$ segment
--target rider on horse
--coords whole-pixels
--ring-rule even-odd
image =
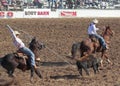
[[[28,48],[27,48],[23,42],[19,37],[20,33],[17,31],[13,31],[13,29],[12,28],[8,28],[10,32],[12,35],[14,45],[17,47],[18,51],[19,51],[28,56],[29,61],[30,59],[31,70],[36,70],[37,67],[35,63],[35,56],[33,52]]]
[[[97,34],[97,30],[98,30],[100,29],[96,27],[96,25],[98,22],[97,18],[96,20],[95,18],[92,22],[92,24],[91,22],[88,28],[88,33],[89,37],[93,37],[93,36],[99,40],[101,45],[103,49],[107,49],[107,47],[105,41],[102,36],[101,36]]]

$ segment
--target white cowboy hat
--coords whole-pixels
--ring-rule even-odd
[[[20,33],[18,31],[14,31],[15,35],[19,35]]]
[[[97,24],[99,22],[97,21],[99,20],[95,19],[94,18],[93,23]]]

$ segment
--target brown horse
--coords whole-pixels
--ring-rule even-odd
[[[110,28],[110,26],[107,26],[105,30],[103,31],[102,36],[104,39],[108,47],[109,47],[111,37],[115,34],[114,33]]]
[[[103,59],[106,58],[108,62],[112,64],[112,63],[109,59],[107,52],[107,49],[103,49],[101,46],[100,41],[94,37],[90,38],[87,38],[80,42],[76,43],[75,42],[72,46],[71,52],[72,58],[76,59],[77,61],[81,61],[86,60],[88,56],[95,53],[96,52],[101,52],[101,60],[102,58],[101,62],[101,66],[103,66]],[[109,46],[111,35],[112,37],[114,32],[110,29],[110,27],[109,26],[106,26],[105,30],[103,31],[102,35],[108,47],[108,44]],[[76,58],[76,53],[79,52],[81,58]]]
[[[5,57],[0,58],[0,62],[2,66],[2,67],[6,69],[9,76],[13,76],[13,74],[16,68],[17,68],[23,71],[30,70],[31,70],[31,78],[32,80],[33,76],[35,70],[35,72],[40,78],[42,78],[42,75],[41,75],[39,70],[38,69],[34,70],[33,71],[33,69],[30,64],[30,61],[27,57],[25,61],[26,61],[26,65],[23,58],[24,57],[19,56],[18,53],[14,52],[16,53],[11,53],[4,56]],[[40,50],[45,47],[44,45],[39,43],[36,39],[37,38],[33,38],[29,45],[29,48],[33,51],[34,49],[34,53],[39,51]]]

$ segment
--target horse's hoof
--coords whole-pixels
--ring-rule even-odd
[[[43,76],[41,74],[40,78],[43,79]]]
[[[34,83],[33,78],[32,76],[30,79],[31,84],[32,83]]]

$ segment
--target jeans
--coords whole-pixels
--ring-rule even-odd
[[[33,52],[28,48],[26,47],[21,48],[19,49],[20,51],[28,56],[28,60],[30,61],[31,66],[34,66],[35,64],[35,56]]]
[[[103,37],[97,34],[91,34],[93,35],[100,40],[100,45],[101,43],[103,47],[106,47],[106,45],[105,41]]]

